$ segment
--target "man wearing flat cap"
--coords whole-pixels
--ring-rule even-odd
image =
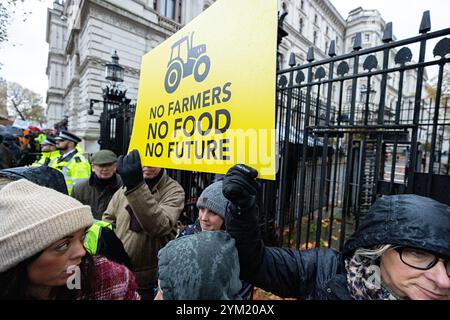
[[[51,162],[60,157],[60,153],[56,148],[56,141],[55,139],[51,137],[47,137],[46,139],[41,142],[41,158],[32,164],[32,166],[49,166]]]
[[[61,156],[50,163],[50,166],[62,172],[65,178],[69,195],[72,195],[73,186],[81,181],[82,179],[89,178],[91,171],[90,165],[86,158],[77,150],[77,144],[82,141],[77,135],[61,129],[59,136],[55,138],[58,151],[59,149]]]
[[[122,181],[120,177],[116,172],[117,166],[117,156],[110,150],[105,149],[94,153],[91,158],[91,163],[92,173],[90,177],[81,181],[74,186],[72,196],[84,204],[90,206],[95,219],[101,220],[104,213],[113,195],[122,185]]]

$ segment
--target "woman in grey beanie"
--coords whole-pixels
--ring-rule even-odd
[[[85,230],[94,223],[89,205],[85,206],[75,199],[54,190],[40,186],[24,179],[12,182],[6,178],[0,176],[0,299],[37,299],[41,300],[54,299],[139,299],[133,274],[125,267],[110,261],[103,257],[88,255],[83,246]]]
[[[204,231],[216,231],[225,229],[224,219],[227,206],[230,202],[222,195],[222,181],[218,181],[208,186],[201,194],[196,203],[199,210],[199,216],[195,223],[186,227],[185,229],[181,230],[177,237],[180,237]]]
[[[201,194],[197,201],[197,206],[199,210],[199,215],[195,223],[186,227],[178,234],[177,238],[199,233],[205,231],[225,231],[225,214],[230,201],[225,198],[222,191],[223,186],[221,181],[217,181],[206,188]],[[242,287],[239,293],[236,297],[236,299],[243,300],[247,300],[251,298],[253,290],[253,286],[246,282],[242,281]]]

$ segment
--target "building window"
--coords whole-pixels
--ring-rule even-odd
[[[313,34],[313,44],[316,45],[317,41],[317,31],[314,31]]]
[[[329,33],[329,28],[330,27],[326,26],[326,34],[328,37]]]
[[[365,36],[365,41],[366,43],[370,42],[370,34],[366,33]]]
[[[154,8],[160,15],[178,22],[181,22],[181,16],[180,18],[181,8],[181,0],[154,0]]]
[[[304,10],[304,0],[301,0],[300,7],[301,10]]]
[[[352,88],[350,85],[347,89],[346,96],[346,100],[349,104],[351,102],[352,96]]]
[[[299,23],[299,30],[300,34],[303,34],[304,23],[303,18],[300,18]]]
[[[365,102],[367,93],[367,86],[364,84],[363,83],[360,87],[360,102],[363,103]]]
[[[314,23],[317,24],[318,22],[318,16],[319,15],[315,14],[314,19]]]

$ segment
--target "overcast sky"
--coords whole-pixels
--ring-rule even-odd
[[[26,87],[41,94],[45,100],[48,80],[45,71],[47,63],[48,45],[45,41],[45,36],[47,7],[52,5],[53,0],[25,0],[24,8],[28,11],[32,11],[32,15],[27,21],[23,22],[20,14],[15,17],[9,29],[10,42],[0,47],[0,55],[3,65],[0,75],[7,80],[17,82]],[[330,0],[345,19],[349,11],[360,6],[366,9],[377,9],[387,23],[392,21],[394,26],[394,33],[399,40],[417,35],[423,10],[431,10],[432,31],[450,27],[450,0]]]

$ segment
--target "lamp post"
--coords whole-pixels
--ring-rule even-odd
[[[111,82],[114,87],[118,82],[123,82],[124,80],[124,69],[119,63],[119,58],[115,49],[114,52],[112,56],[111,55],[112,60],[111,62],[106,64],[105,73],[105,78]]]
[[[93,105],[97,103],[103,103],[103,110],[99,117],[100,129],[100,138],[98,141],[101,149],[108,149],[114,151],[117,155],[126,154],[128,148],[129,140],[131,133],[134,116],[134,105],[129,103],[132,100],[126,97],[127,90],[125,86],[119,84],[124,82],[124,67],[119,64],[119,57],[115,49],[111,57],[111,62],[105,64],[105,79],[109,82],[103,90],[103,101],[91,99],[88,113],[93,115]]]
[[[120,100],[125,97],[126,90],[120,90],[117,84],[124,81],[124,69],[119,63],[119,57],[115,49],[111,57],[111,61],[105,65],[105,79],[109,81],[110,87],[106,86],[103,90],[103,97],[105,101],[108,98],[115,100]],[[94,111],[93,108],[95,104],[101,102],[100,100],[92,99],[91,98],[88,110],[88,115],[94,115]]]
[[[287,36],[288,34],[283,28],[284,20],[288,14],[288,12],[285,7],[284,9],[283,7],[284,12],[279,16],[278,23],[277,43],[277,62],[276,67],[277,65],[277,70],[281,70],[281,63],[280,59],[282,54],[279,50],[279,47],[281,43],[283,38]]]

